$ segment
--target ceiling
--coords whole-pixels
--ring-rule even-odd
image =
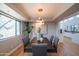
[[[8,3],[10,4],[6,4],[13,9],[24,17],[27,18],[28,18],[29,21],[33,21],[38,20],[39,17],[43,19],[45,21],[54,21],[55,19],[56,18],[68,9],[74,4],[72,3]],[[42,12],[38,12],[38,9],[42,9]]]

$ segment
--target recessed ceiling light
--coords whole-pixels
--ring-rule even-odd
[[[79,15],[76,15],[76,17],[79,17]]]
[[[71,17],[67,20],[71,20],[75,18],[74,17]]]
[[[68,21],[66,20],[68,19],[64,20],[64,22]]]
[[[59,23],[62,24],[64,22],[62,21]]]

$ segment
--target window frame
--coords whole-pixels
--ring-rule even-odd
[[[15,35],[8,37],[4,38],[0,38],[0,40],[1,40],[12,37],[16,36],[19,36],[21,33],[21,28],[20,24],[21,26],[21,21],[19,21],[19,19],[12,16],[0,10],[0,15],[4,16],[13,20],[15,20]],[[19,35],[17,35],[17,22],[19,22],[19,32],[20,30]]]

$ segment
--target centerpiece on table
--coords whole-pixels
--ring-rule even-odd
[[[43,39],[41,36],[41,28],[38,28],[37,39],[39,44],[40,43],[44,40]]]

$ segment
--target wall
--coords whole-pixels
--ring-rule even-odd
[[[60,34],[60,24],[58,23],[56,23],[56,34],[59,38]]]
[[[58,21],[56,24],[56,35],[59,39],[59,42],[63,43],[63,33],[60,33],[60,28],[61,30],[60,23]],[[62,30],[62,32],[63,32],[63,31]]]
[[[46,22],[42,28],[42,29],[44,36],[45,37],[46,37],[50,40],[51,35],[56,35],[56,25],[54,23],[50,22]],[[35,37],[36,37],[37,33],[36,35],[36,31],[34,27],[31,34],[32,38]],[[46,28],[47,26],[47,30]],[[34,23],[33,22],[33,24],[34,24]],[[47,31],[47,32],[46,33],[46,31]]]
[[[21,23],[21,34],[25,34],[24,29],[25,31],[25,24],[22,20]]]
[[[56,25],[54,23],[50,22],[46,24],[48,24],[48,33],[45,35],[44,36],[48,38],[49,40],[51,36],[51,35],[55,35],[56,37]]]
[[[7,40],[0,41],[0,55],[4,53],[7,53],[14,49],[19,45],[22,44],[22,39],[23,35],[22,35],[15,37],[7,38]]]

